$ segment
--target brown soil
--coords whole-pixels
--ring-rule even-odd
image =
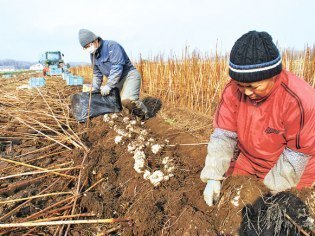
[[[92,187],[78,199],[77,213],[92,213],[96,216],[88,218],[128,218],[133,223],[96,224],[72,225],[68,235],[238,235],[241,223],[246,216],[242,215],[242,209],[248,205],[254,204],[259,198],[268,192],[262,182],[253,177],[230,177],[224,181],[221,197],[214,207],[207,206],[203,199],[203,192],[205,184],[198,178],[203,167],[206,154],[206,145],[183,146],[179,144],[203,143],[208,141],[211,130],[211,119],[183,109],[165,108],[156,116],[142,124],[138,121],[134,129],[144,129],[148,131],[145,142],[148,138],[154,139],[154,143],[167,145],[155,155],[148,146],[144,147],[144,151],[147,155],[148,167],[151,171],[162,169],[161,161],[166,155],[172,159],[175,167],[174,176],[155,187],[134,170],[134,162],[133,155],[128,150],[128,144],[140,137],[136,131],[129,137],[123,138],[123,143],[116,144],[114,140],[117,134],[112,125],[103,121],[103,116],[91,119],[88,131],[82,134],[81,138],[90,150],[85,161],[81,179],[83,187],[81,193]],[[0,181],[0,200],[21,198],[37,194],[55,181],[59,182],[52,187],[51,192],[62,192],[75,191],[75,182],[71,180],[52,176],[43,179],[27,180],[24,185],[18,186],[11,185],[18,179]],[[14,203],[0,204],[0,217],[2,223],[17,222],[46,207],[67,198],[69,196],[57,196],[53,198],[33,200],[28,204],[13,213],[9,214],[11,210],[16,208],[20,203]],[[72,161],[74,166],[80,165],[85,154],[80,150],[74,149],[70,152],[62,153],[58,156],[42,159],[32,164],[45,167]],[[22,235],[29,231],[29,235],[52,235],[56,232],[57,226],[0,230],[3,235]],[[309,206],[311,216],[315,219],[315,189],[306,189],[299,191],[295,190],[291,191]],[[41,144],[30,141],[12,146],[16,155],[31,151],[36,147],[41,147]],[[124,128],[123,115],[119,114],[118,118],[113,122],[118,128]],[[86,124],[78,124],[77,133],[85,129]],[[0,168],[6,168],[7,164],[0,161]],[[54,212],[51,216],[59,216],[58,212]],[[52,152],[52,147],[47,153]],[[78,173],[73,171],[68,174]]]

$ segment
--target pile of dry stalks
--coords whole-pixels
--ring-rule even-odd
[[[95,183],[91,186],[86,186],[87,180],[83,179],[84,163],[89,153],[89,149],[85,146],[80,137],[86,130],[85,126],[80,126],[70,115],[69,105],[70,101],[69,96],[80,88],[66,86],[60,78],[50,78],[46,79],[47,86],[39,89],[17,89],[18,85],[26,84],[31,75],[23,74],[18,77],[7,80],[0,78],[0,90],[1,94],[0,101],[0,141],[1,145],[0,166],[0,235],[19,235],[24,234],[29,235],[52,230],[48,227],[40,228],[31,226],[44,226],[55,225],[53,229],[54,235],[67,235],[71,224],[98,223],[104,223],[127,220],[123,219],[88,219],[96,215],[92,213],[81,213],[77,206],[78,199],[95,187],[99,183]],[[81,151],[83,157],[80,165],[75,165],[71,157],[74,149]]]

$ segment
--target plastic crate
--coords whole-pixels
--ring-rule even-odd
[[[67,76],[66,80],[66,84],[69,85],[83,85],[84,78],[80,76],[76,76],[70,75],[72,76]]]
[[[30,78],[29,83],[29,87],[44,87],[46,84],[45,78],[40,77],[38,78]]]
[[[49,68],[49,72],[48,70],[47,75],[53,76],[56,75],[62,75],[62,68],[58,68],[58,66],[56,65],[50,65]]]
[[[70,73],[62,73],[62,77],[64,81],[65,80],[70,76],[74,76]]]
[[[12,75],[10,74],[5,74],[1,76],[4,78],[12,78]]]

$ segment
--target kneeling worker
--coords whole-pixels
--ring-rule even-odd
[[[137,107],[141,112],[140,116],[144,119],[148,119],[148,111],[146,106],[139,100],[139,96],[141,83],[141,75],[133,65],[122,46],[115,41],[105,40],[86,29],[79,29],[79,41],[84,50],[89,53],[93,67],[93,82],[92,86],[95,91],[100,91],[103,96],[105,96],[109,94],[112,88],[116,87],[119,89],[123,106],[132,112]],[[101,87],[104,74],[108,79],[106,85]]]
[[[204,193],[204,198],[207,204],[211,206],[218,199],[221,188],[221,182],[227,175],[250,175],[257,176],[270,190],[272,194],[295,187],[299,189],[303,187],[311,187],[315,181],[315,91],[307,82],[282,68],[281,55],[269,34],[265,32],[250,31],[237,40],[230,53],[229,72],[231,79],[223,91],[214,119],[214,131],[211,136],[204,168],[201,173],[201,180],[207,183]]]

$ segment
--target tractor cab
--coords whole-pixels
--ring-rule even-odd
[[[67,70],[68,68],[64,63],[63,57],[64,55],[59,51],[46,51],[41,57],[41,58],[39,62],[44,66],[43,72],[44,76],[47,75],[51,76],[58,75],[62,75],[63,71]]]

